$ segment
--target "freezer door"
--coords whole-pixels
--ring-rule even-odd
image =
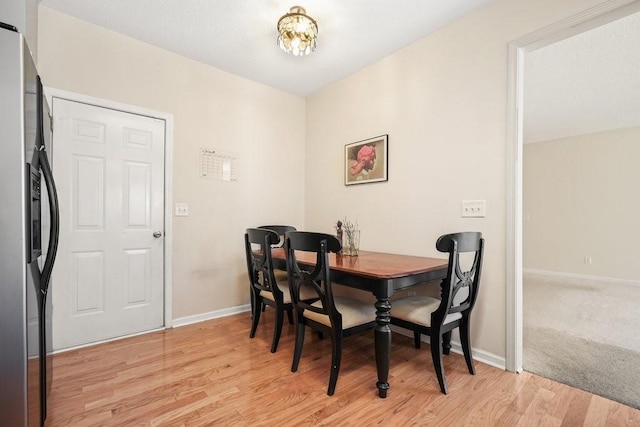
[[[20,34],[0,27],[0,121],[0,198],[4,207],[0,210],[0,290],[0,371],[0,418],[2,425],[41,425],[41,375],[39,342],[38,297],[40,273],[36,262],[28,263],[27,254],[32,250],[27,243],[28,231],[32,233],[26,210],[31,203],[29,199],[30,172],[27,165],[31,162],[31,157],[27,158],[27,150],[33,150],[37,130],[36,105],[36,71],[26,46]]]

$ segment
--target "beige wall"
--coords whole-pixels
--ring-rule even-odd
[[[496,0],[485,7],[307,99],[306,104],[306,131],[304,125],[305,101],[281,93],[83,23],[41,7],[41,51],[46,85],[175,113],[176,122],[175,200],[190,202],[193,215],[185,221],[174,219],[175,234],[174,283],[176,317],[248,302],[239,236],[246,225],[261,222],[287,222],[313,230],[332,232],[335,221],[347,216],[360,222],[363,249],[438,256],[433,244],[440,233],[472,229],[483,232],[487,241],[484,277],[472,328],[473,346],[500,356],[505,354],[505,288],[514,285],[505,283],[507,54],[508,42],[600,3],[596,0]],[[257,174],[273,167],[251,156],[254,149],[271,155],[275,164],[288,166],[266,173],[269,191],[275,189],[279,204],[262,207],[264,179],[251,186],[244,180],[235,187],[200,182],[194,174],[195,151],[204,135],[213,144],[234,144],[243,156],[242,174]],[[385,133],[389,134],[389,182],[347,187],[343,185],[343,145]],[[460,219],[460,200],[486,199],[488,216],[483,219]],[[231,295],[217,299],[214,291],[224,285]],[[284,189],[300,197],[288,202]],[[198,193],[206,196],[208,201],[197,201]],[[280,117],[297,117],[285,123]],[[248,212],[246,205],[261,207]],[[306,179],[287,179],[285,174]],[[306,195],[304,206],[298,201]],[[306,150],[299,144],[306,140]]]
[[[524,145],[523,170],[524,191],[523,264],[525,268],[620,279],[640,280],[640,265],[638,258],[640,195],[638,188],[640,181],[640,169],[637,164],[640,157],[640,127],[636,127]],[[593,263],[589,265],[584,263],[584,256],[592,257]]]
[[[497,0],[420,41],[330,87],[307,100],[306,224],[309,228],[331,231],[333,222],[345,216],[359,220],[361,230],[361,248],[430,256],[438,255],[433,245],[440,234],[454,231],[471,230],[482,231],[486,240],[485,269],[472,327],[473,346],[500,356],[505,356],[505,287],[514,285],[505,283],[506,225],[506,135],[508,42],[570,16],[598,3],[594,1],[516,0]],[[343,148],[345,144],[385,133],[389,134],[389,182],[345,187],[343,183]],[[483,219],[460,218],[460,201],[484,198],[487,202],[487,216]]]
[[[40,70],[45,86],[143,107],[173,114],[175,126],[173,155],[174,201],[189,203],[190,217],[173,217],[173,318],[179,318],[249,303],[242,235],[245,228],[268,223],[286,223],[300,227],[304,226],[304,211],[305,101],[301,99],[100,28],[40,6]],[[239,182],[231,183],[199,179],[197,168],[198,150],[200,146],[239,153]]]

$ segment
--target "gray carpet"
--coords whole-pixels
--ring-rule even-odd
[[[524,278],[523,298],[524,304],[524,353],[523,366],[525,370],[622,403],[640,409],[640,286],[551,276],[535,273],[525,273]]]

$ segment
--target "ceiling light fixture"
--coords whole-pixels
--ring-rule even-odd
[[[316,21],[307,15],[305,8],[298,6],[290,7],[290,12],[280,18],[277,25],[278,35],[277,42],[281,49],[290,54],[297,56],[307,55],[314,51],[316,47],[316,40],[318,32],[318,27]]]

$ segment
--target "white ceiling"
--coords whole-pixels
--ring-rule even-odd
[[[491,0],[204,0],[41,0],[41,4],[61,12],[246,78],[302,97],[306,97],[407,46]],[[315,52],[305,57],[296,57],[285,54],[276,45],[276,27],[278,19],[294,5],[301,5],[319,24],[318,46]]]
[[[490,1],[486,0],[249,0],[41,0],[41,4],[61,12],[246,78],[301,97],[306,97],[407,46]],[[640,126],[640,12],[530,53],[525,56],[525,142],[534,142],[625,127]],[[319,25],[318,49],[307,57],[293,57],[282,52],[276,45],[276,26],[278,18],[295,5],[303,6]]]
[[[615,129],[640,126],[640,12],[532,52],[525,55],[524,142],[537,142]]]

